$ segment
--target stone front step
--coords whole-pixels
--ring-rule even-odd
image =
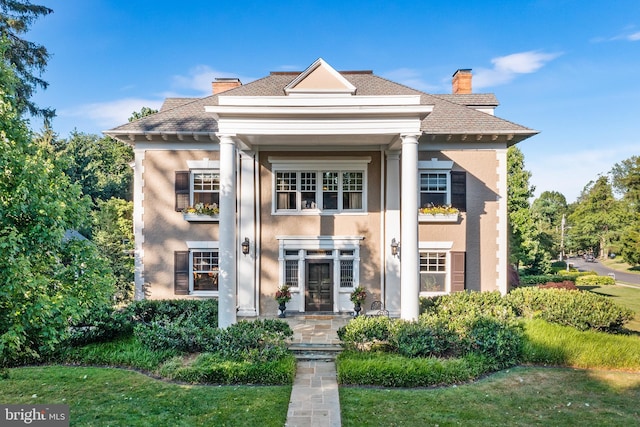
[[[288,348],[292,351],[297,360],[316,361],[324,360],[325,361],[334,361],[339,353],[342,351],[342,346],[335,344],[304,343],[303,343],[297,343],[293,344],[290,344]]]

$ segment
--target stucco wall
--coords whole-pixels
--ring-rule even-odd
[[[260,276],[261,312],[275,312],[276,306],[273,296],[279,284],[278,256],[279,244],[276,236],[363,236],[364,240],[361,243],[360,283],[367,288],[372,295],[379,298],[380,286],[380,219],[381,215],[380,188],[380,152],[341,152],[335,157],[372,157],[367,169],[367,212],[332,215],[272,215],[273,187],[272,166],[268,160],[269,156],[311,159],[328,156],[328,152],[259,152],[260,194],[260,207],[261,227],[260,236],[261,244],[260,261],[261,267]],[[332,170],[330,165],[327,169]]]
[[[143,178],[145,183],[143,204],[144,210],[143,220],[145,225],[143,246],[144,254],[144,275],[147,297],[153,299],[178,298],[173,291],[174,278],[173,274],[174,252],[187,250],[186,241],[217,241],[219,228],[218,223],[190,223],[184,220],[181,213],[175,211],[175,172],[189,170],[187,160],[219,159],[219,153],[215,151],[193,150],[177,151],[149,150],[145,153]]]
[[[454,241],[453,250],[466,250],[466,288],[471,290],[484,291],[497,290],[498,273],[497,269],[498,237],[497,228],[498,188],[498,162],[495,150],[489,149],[465,149],[463,150],[446,150],[441,152],[429,151],[420,152],[419,156],[420,160],[429,160],[434,157],[443,160],[450,160],[454,161],[453,170],[466,170],[467,202],[467,210],[460,225],[450,224],[423,224],[419,225],[420,235],[420,241]]]

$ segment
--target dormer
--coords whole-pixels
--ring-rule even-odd
[[[336,95],[340,96],[349,95],[355,95],[357,89],[338,72],[321,58],[319,58],[310,66],[283,89],[287,95]]]

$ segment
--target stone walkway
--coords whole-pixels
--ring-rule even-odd
[[[324,356],[320,355],[315,358],[310,354],[310,360],[298,360],[296,376],[292,390],[287,417],[286,427],[340,427],[341,423],[339,396],[335,363],[332,356]],[[336,333],[337,329],[345,324],[352,318],[348,315],[298,315],[285,318],[294,331],[292,346],[301,346],[308,349],[309,353],[314,353],[314,349],[320,349],[337,346],[340,342]]]

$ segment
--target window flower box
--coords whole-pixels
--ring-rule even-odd
[[[219,221],[219,208],[217,204],[208,204],[198,203],[193,206],[186,207],[183,211],[183,217],[186,221],[193,222],[215,222]]]
[[[449,206],[427,206],[429,207],[420,208],[418,214],[419,222],[458,222],[460,214],[459,209]]]

